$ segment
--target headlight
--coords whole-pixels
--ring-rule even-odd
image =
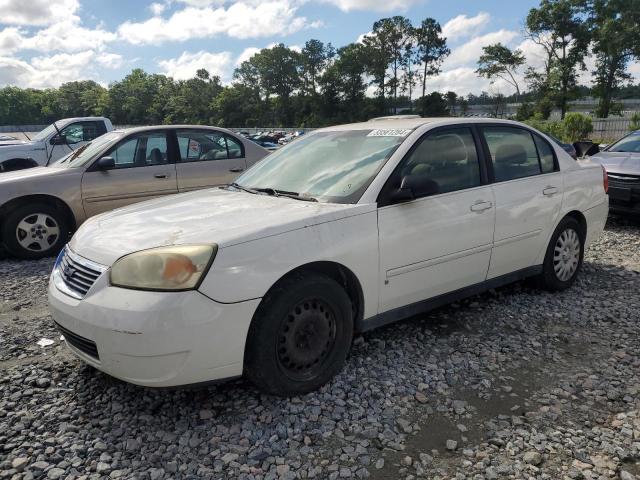
[[[125,256],[116,261],[112,267],[110,276],[112,285],[127,288],[149,290],[160,290],[177,291],[194,289],[198,287],[202,277],[206,272],[217,251],[217,245],[186,245],[184,246],[173,246],[156,248],[133,253]]]

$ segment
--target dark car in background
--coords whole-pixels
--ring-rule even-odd
[[[640,215],[640,129],[623,137],[616,142],[606,147],[601,151],[591,156],[591,160],[596,161],[604,166],[607,172],[609,185],[610,210],[614,212]]]

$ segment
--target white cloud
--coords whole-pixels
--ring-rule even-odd
[[[46,25],[54,23],[61,20],[67,19],[75,14],[79,7],[79,0],[0,0],[0,13],[1,11],[0,23],[18,25]]]
[[[450,69],[454,67],[462,66],[476,63],[482,53],[482,47],[501,42],[499,43],[507,44],[519,36],[518,32],[502,29],[497,31],[474,37],[465,43],[453,49],[443,64],[443,69]]]
[[[123,65],[124,61],[122,55],[113,53],[102,53],[97,55],[95,59],[98,64],[105,68],[112,69],[118,69]]]
[[[424,0],[389,0],[385,1],[377,0],[321,0],[326,3],[330,3],[344,11],[362,10],[382,12],[403,11],[416,4],[422,3]]]
[[[198,69],[204,68],[212,75],[218,75],[225,82],[230,79],[230,72],[232,64],[232,55],[229,51],[214,53],[203,51],[193,53],[184,52],[177,58],[161,60],[158,63],[164,73],[178,80],[184,80],[194,77]]]
[[[177,0],[180,2],[186,4],[190,6],[201,8],[206,7],[213,5],[221,5],[225,3],[225,0]]]
[[[252,47],[247,47],[249,48],[245,48],[237,58],[235,64],[237,67],[245,61],[250,59],[250,58],[261,50],[260,48]]]
[[[35,57],[29,62],[20,59],[9,57],[0,57],[0,85],[15,85],[25,88],[41,88],[56,87],[65,82],[96,78],[96,74],[90,66],[95,54],[91,49],[86,51],[73,54],[64,53],[51,56]]]
[[[0,31],[0,56],[5,55],[12,53],[20,48],[20,45],[24,38],[21,31],[17,28],[13,27],[9,27]]]
[[[149,9],[155,17],[156,16],[161,15],[165,10],[167,6],[167,4],[166,3],[162,3],[154,2],[149,5]]]
[[[490,22],[490,15],[485,12],[481,12],[471,18],[466,15],[458,15],[447,22],[442,28],[443,34],[449,41],[461,38],[469,37],[477,34]]]
[[[296,16],[298,7],[294,0],[269,0],[255,4],[242,0],[229,6],[216,8],[211,7],[201,8],[188,7],[172,14],[169,18],[155,17],[140,23],[125,22],[117,29],[121,37],[132,44],[155,44],[165,41],[184,41],[196,38],[208,38],[224,34],[236,38],[251,38],[290,34],[309,26],[305,17]]]

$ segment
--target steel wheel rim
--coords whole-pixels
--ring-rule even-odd
[[[19,245],[26,250],[36,252],[42,252],[50,249],[57,241],[60,235],[60,229],[56,220],[50,215],[43,213],[33,213],[24,217],[16,226],[16,238]]]
[[[579,264],[581,247],[579,235],[573,228],[568,228],[559,235],[554,247],[553,266],[556,277],[561,281],[567,281],[574,275],[577,270]]]
[[[336,343],[337,333],[335,313],[328,303],[318,298],[311,298],[300,302],[289,311],[279,330],[276,343],[276,350],[278,363],[284,374],[292,380],[303,381],[313,378],[323,371]]]

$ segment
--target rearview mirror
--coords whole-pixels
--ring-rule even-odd
[[[100,170],[109,170],[115,168],[115,161],[113,157],[106,156],[108,157],[103,157],[98,160],[97,164],[97,168]]]
[[[576,151],[578,157],[581,158],[585,156],[589,156],[597,154],[600,150],[598,145],[589,140],[582,141],[576,141],[573,145]]]
[[[50,143],[52,145],[64,145],[68,142],[66,142],[66,137],[58,135],[55,135],[55,136],[51,138]]]

